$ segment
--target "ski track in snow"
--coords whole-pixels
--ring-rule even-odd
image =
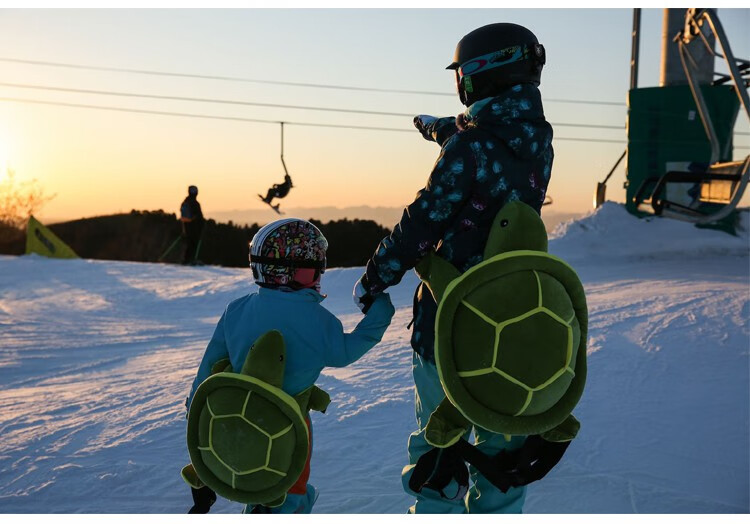
[[[543,480],[529,487],[525,513],[748,513],[750,484],[750,367],[750,273],[747,232],[736,238],[670,220],[636,220],[609,203],[591,216],[561,226],[549,250],[574,264],[586,288],[590,314],[587,387],[576,412],[583,429],[559,465]],[[191,504],[190,493],[178,472],[187,461],[184,400],[204,349],[227,302],[253,290],[249,269],[187,267],[119,262],[0,256],[0,513],[184,513]],[[333,396],[327,414],[312,413],[314,446],[311,481],[320,491],[315,513],[403,513],[412,502],[401,488],[400,472],[406,461],[406,438],[416,428],[408,325],[416,277],[411,273],[390,293],[398,311],[382,343],[349,368],[324,370],[318,383]],[[340,317],[348,330],[361,318],[349,296],[362,269],[330,269],[324,277],[325,306]],[[211,512],[239,513],[241,505],[220,499]]]

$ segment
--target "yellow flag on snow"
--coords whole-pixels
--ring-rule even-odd
[[[34,253],[48,257],[59,258],[78,258],[78,255],[56,235],[32,216],[28,220],[26,246],[26,254]]]

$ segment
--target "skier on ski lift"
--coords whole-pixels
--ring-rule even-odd
[[[282,165],[284,169],[285,176],[283,184],[274,184],[268,191],[265,197],[258,195],[261,200],[267,204],[279,214],[283,214],[279,209],[280,204],[273,205],[271,201],[275,198],[280,199],[286,197],[293,185],[284,160],[284,123],[280,121],[281,137],[281,152],[280,157]]]
[[[284,182],[280,184],[275,184],[270,188],[269,188],[266,196],[261,198],[264,202],[270,205],[276,209],[278,208],[279,204],[273,205],[271,203],[274,198],[281,199],[287,196],[290,190],[293,186],[291,178],[289,174],[285,174]]]

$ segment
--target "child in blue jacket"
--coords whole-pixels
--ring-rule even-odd
[[[313,385],[324,367],[344,367],[356,361],[381,340],[395,311],[387,293],[379,294],[352,333],[345,333],[340,321],[320,304],[326,296],[320,294],[320,278],[325,269],[327,241],[319,229],[309,222],[294,218],[285,218],[266,225],[254,236],[250,248],[250,262],[258,291],[233,301],[226,308],[206,349],[187,401],[188,408],[199,385],[210,375],[213,365],[223,359],[229,358],[234,369],[241,368],[254,341],[269,330],[278,330],[283,334],[286,346],[286,362],[282,390],[293,396]],[[259,513],[309,513],[317,497],[315,488],[308,483],[310,456],[298,482],[291,488],[283,505],[276,508],[261,506],[247,507],[245,511]],[[193,490],[196,511],[207,512],[215,496],[209,489]]]

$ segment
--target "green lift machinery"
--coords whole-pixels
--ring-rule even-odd
[[[665,216],[693,222],[702,226],[726,224],[739,204],[750,178],[750,154],[743,160],[733,160],[733,132],[738,113],[742,108],[750,121],[750,101],[748,97],[750,62],[734,56],[718,17],[713,9],[687,9],[684,26],[674,37],[671,44],[676,46],[688,85],[667,85],[659,87],[637,88],[634,79],[637,75],[637,28],[639,13],[634,16],[634,36],[631,87],[628,95],[627,148],[603,182],[599,183],[595,196],[596,208],[604,202],[606,182],[622,159],[627,156],[626,181],[626,209],[637,216],[654,215]],[[713,57],[724,58],[730,74],[713,72]],[[701,52],[710,59],[709,81],[705,80],[705,59],[701,66],[695,56]],[[722,53],[714,52],[714,42],[718,43]]]

